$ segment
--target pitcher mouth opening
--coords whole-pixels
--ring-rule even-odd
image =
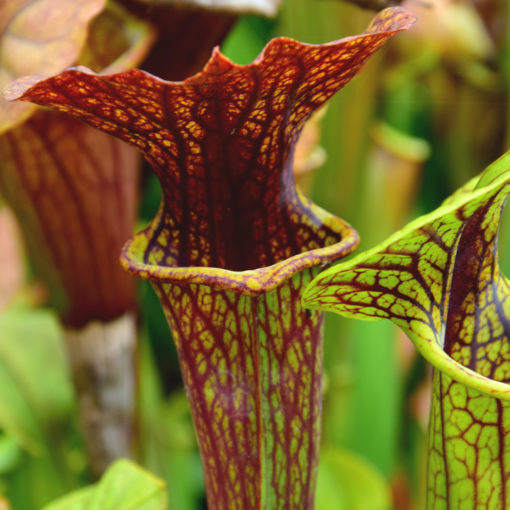
[[[314,214],[322,221],[322,225],[326,226],[338,236],[339,241],[333,242],[327,239],[323,247],[308,250],[294,254],[288,258],[267,266],[241,271],[230,270],[226,268],[203,266],[176,266],[153,264],[144,261],[146,252],[155,234],[156,226],[159,222],[161,211],[146,228],[138,233],[123,246],[121,257],[121,263],[125,270],[137,277],[159,283],[190,284],[202,284],[221,289],[234,291],[250,295],[257,295],[272,290],[302,270],[321,265],[325,266],[348,255],[354,251],[359,243],[359,236],[355,229],[343,220],[327,212],[311,202],[310,207]]]
[[[437,342],[431,342],[415,341],[415,346],[428,362],[438,371],[452,378],[454,381],[488,396],[505,401],[510,401],[510,384],[486,377],[471,369],[461,364],[448,355]]]
[[[461,281],[471,278],[466,263],[458,266],[459,260],[469,261],[478,254],[473,248],[478,238],[473,233],[484,236],[487,245],[485,249],[494,256],[494,247],[489,246],[492,241],[497,248],[497,233],[494,241],[482,230],[483,224],[494,225],[496,212],[500,214],[509,194],[510,179],[509,162],[510,155],[508,153],[486,169],[484,173],[468,182],[465,186],[444,201],[438,209],[414,220],[401,230],[394,233],[380,244],[353,258],[338,268],[321,274],[302,294],[302,303],[307,309],[336,312],[346,317],[361,317],[367,320],[390,320],[404,331],[424,358],[439,372],[468,388],[490,397],[510,402],[510,383],[506,380],[494,378],[494,373],[484,374],[456,360],[445,348],[446,333],[450,317],[462,316],[458,304],[467,302],[465,297],[472,288],[463,289],[455,296],[452,290],[454,279]],[[442,306],[446,313],[437,314],[437,322],[427,321],[416,315],[396,316],[389,313],[378,315],[372,312],[360,313],[360,309],[370,310],[372,305],[340,298],[325,300],[333,294],[321,293],[327,287],[328,279],[344,272],[356,272],[359,276],[366,267],[377,271],[384,267],[384,262],[374,269],[372,265],[374,256],[399,253],[394,245],[405,242],[413,232],[429,230],[437,234],[431,225],[442,219],[442,229],[455,239],[444,251],[454,254],[446,268],[448,281],[444,288],[447,296]],[[358,296],[358,289],[351,285],[352,279],[339,279],[339,285],[347,285],[350,290],[343,295]],[[448,224],[448,217],[454,217],[462,226]],[[382,294],[381,287],[376,288],[367,285],[366,289]],[[495,212],[492,217],[487,213],[492,200]],[[472,253],[471,257],[464,257],[460,249]],[[456,314],[450,307],[454,300],[457,304]],[[480,282],[475,280],[477,290]],[[337,296],[341,296],[343,291],[338,291]],[[508,342],[508,334],[503,337]],[[481,346],[487,346],[486,340]],[[486,262],[486,267],[493,266]]]

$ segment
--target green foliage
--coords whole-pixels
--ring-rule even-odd
[[[46,311],[26,310],[12,310],[0,314],[0,428],[16,440],[21,447],[33,454],[40,455],[47,444],[58,432],[55,428],[68,416],[72,409],[72,391],[62,349],[60,329],[54,315]]]
[[[110,466],[98,483],[86,488],[81,489],[46,506],[42,510],[165,510],[167,506],[167,497],[164,482],[131,462],[124,460],[119,460]]]
[[[315,510],[387,510],[390,505],[390,497],[389,488],[383,476],[369,463],[359,456],[351,452],[330,447],[321,452]]]
[[[79,471],[83,466],[84,461],[75,443],[71,417],[74,412],[73,395],[62,347],[60,329],[54,314],[48,311],[23,308],[16,308],[0,313],[0,493],[4,492],[22,508],[36,508],[79,483],[80,478]],[[27,484],[34,489],[29,491],[23,489]],[[69,469],[73,463],[75,469]]]

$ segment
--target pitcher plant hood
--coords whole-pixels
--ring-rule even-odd
[[[349,228],[302,197],[295,189],[291,173],[291,162],[294,145],[306,118],[359,72],[367,58],[392,35],[411,26],[413,18],[405,9],[394,8],[383,11],[372,23],[365,34],[322,45],[307,45],[285,38],[272,40],[253,64],[246,66],[235,65],[216,51],[202,72],[182,82],[165,82],[138,70],[100,77],[83,69],[70,70],[49,79],[27,78],[14,82],[7,91],[7,99],[22,99],[58,109],[125,140],[139,148],[152,165],[161,182],[164,196],[160,212],[148,228],[127,245],[123,257],[126,268],[142,277],[162,281],[209,281],[225,287],[232,285],[256,293],[278,275],[287,275],[300,268],[334,259],[339,248],[331,246],[341,239],[353,249],[355,241]],[[277,264],[263,271],[254,279],[253,269]],[[189,265],[222,269],[188,269]],[[303,252],[318,249],[312,258]]]
[[[428,485],[428,508],[461,508],[494,508],[507,508],[509,500],[510,460],[508,456],[510,445],[510,288],[508,279],[500,272],[498,261],[498,228],[501,214],[510,191],[510,153],[507,153],[447,200],[434,212],[416,220],[378,246],[320,274],[304,293],[303,302],[307,307],[334,311],[346,316],[369,320],[388,319],[401,327],[435,369],[429,440]]]

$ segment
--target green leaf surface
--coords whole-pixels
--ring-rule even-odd
[[[391,478],[396,468],[401,406],[401,386],[400,373],[397,358],[395,327],[391,324],[382,324],[363,322],[353,324],[352,334],[354,338],[363,338],[364,342],[352,342],[353,383],[350,392],[350,400],[348,409],[349,421],[346,427],[346,437],[344,445],[373,463],[387,479]],[[329,399],[335,399],[334,394]]]
[[[24,310],[11,310],[0,314],[0,426],[23,447],[32,453],[39,453],[48,436],[50,425],[69,412],[72,400],[71,384],[65,368],[64,354],[62,350],[59,326],[53,314],[46,311]]]
[[[334,448],[327,448],[321,452],[315,510],[387,510],[390,505],[390,492],[389,487],[381,474],[369,463],[361,457],[351,452]]]
[[[242,16],[231,30],[223,43],[221,47],[223,54],[234,62],[241,64],[248,64],[253,61],[262,50],[265,45],[266,41],[270,39],[273,26],[272,22],[266,19],[256,16]]]
[[[18,444],[10,437],[6,435],[0,434],[0,476],[12,470],[19,464],[21,457],[21,450]]]
[[[161,480],[129,461],[125,460],[119,460],[110,467],[98,483],[65,496],[46,506],[42,510],[165,510],[167,506],[167,496],[164,484]]]

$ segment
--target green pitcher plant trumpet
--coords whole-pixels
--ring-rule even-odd
[[[266,508],[304,510],[313,508],[320,433],[323,313],[303,311],[300,299],[302,289],[330,262],[348,254],[357,246],[358,236],[348,224],[324,211],[297,192],[291,172],[294,146],[307,118],[360,71],[366,59],[392,35],[411,26],[415,18],[402,8],[392,8],[378,15],[364,34],[323,45],[306,45],[283,37],[270,42],[255,62],[247,66],[234,65],[216,50],[202,72],[182,82],[166,82],[138,70],[106,76],[96,75],[85,69],[73,69],[49,79],[26,78],[11,85],[7,96],[54,107],[133,144],[142,151],[161,181],[163,197],[159,211],[149,226],[125,245],[121,259],[126,270],[153,283],[171,328],[178,353],[202,457],[209,508],[251,510]]]
[[[330,310],[346,316],[368,320],[389,319],[403,329],[421,353],[435,367],[428,444],[427,509],[505,509],[510,503],[510,317],[510,282],[500,272],[497,253],[499,220],[510,191],[510,153],[507,153],[448,199],[435,211],[419,218],[374,248],[320,274],[306,290],[303,296],[304,305],[313,309]]]

